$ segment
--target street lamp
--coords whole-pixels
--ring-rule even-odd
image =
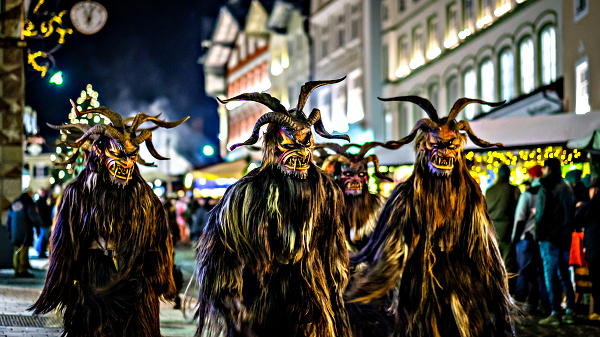
[[[62,71],[58,71],[51,77],[49,82],[61,86],[63,82]]]
[[[213,147],[209,145],[205,145],[203,148],[203,152],[205,156],[212,156],[214,153],[214,149]]]

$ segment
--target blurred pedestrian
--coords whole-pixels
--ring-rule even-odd
[[[565,178],[566,182],[572,187],[575,198],[576,207],[578,207],[582,204],[590,200],[588,190],[585,186],[581,180],[582,170],[573,170],[566,173]]]
[[[546,287],[548,291],[551,310],[551,315],[539,321],[540,325],[558,325],[562,322],[568,324],[574,323],[575,317],[574,307],[575,303],[575,296],[573,286],[570,278],[569,267],[570,250],[572,238],[572,223],[575,207],[575,197],[571,187],[563,181],[561,174],[561,161],[555,158],[550,158],[543,163],[543,176],[540,180],[541,185],[538,195],[538,205],[536,219],[535,235],[540,247],[540,251],[543,262]],[[557,274],[566,297],[566,311],[561,320],[561,309],[562,295],[555,283]]]
[[[592,285],[591,293],[594,300],[594,307],[592,313],[589,317],[590,320],[600,320],[600,230],[600,193],[597,193],[598,181],[596,180],[589,189],[592,191],[591,200],[581,206],[577,211],[574,222],[585,228],[583,242],[585,249],[585,259],[588,265],[589,274]]]
[[[527,302],[524,309],[526,313],[533,313],[538,310],[546,313],[549,309],[548,297],[543,272],[543,266],[541,257],[539,247],[535,239],[535,219],[538,202],[538,192],[540,188],[540,179],[542,175],[542,166],[536,165],[528,170],[530,178],[530,188],[520,195],[516,209],[513,230],[511,239],[515,243],[517,260],[519,269],[517,278],[515,294],[515,300],[519,302]]]
[[[194,220],[191,229],[191,235],[192,243],[195,248],[195,244],[198,240],[203,232],[208,220],[208,216],[210,211],[214,206],[213,199],[210,197],[206,197],[202,202],[203,206],[197,209],[194,215]]]
[[[10,241],[14,246],[13,265],[15,273],[15,277],[24,277],[31,278],[35,276],[28,272],[29,264],[29,259],[28,252],[33,243],[33,227],[38,228],[42,225],[42,221],[35,204],[32,198],[33,194],[32,190],[28,190],[15,199],[12,203],[8,213],[7,224],[7,230]]]
[[[38,233],[38,239],[36,247],[36,251],[38,252],[38,258],[46,258],[48,257],[46,253],[48,247],[52,224],[52,207],[50,204],[49,195],[49,191],[41,188],[38,192],[39,197],[37,201],[36,200],[36,205],[42,220]]]
[[[510,183],[510,167],[503,165],[498,168],[497,179],[494,185],[487,190],[485,196],[488,209],[493,225],[496,231],[498,243],[506,269],[509,274],[509,283],[510,293],[514,294],[516,283],[516,276],[519,268],[517,263],[515,247],[511,240],[512,231],[514,222],[515,211],[520,194],[520,190],[515,186]]]

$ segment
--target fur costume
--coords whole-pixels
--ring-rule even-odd
[[[343,220],[349,249],[353,252],[359,251],[366,243],[375,226],[377,216],[385,199],[381,195],[370,193],[368,187],[368,163],[373,161],[376,176],[381,179],[389,181],[393,180],[379,172],[379,161],[375,154],[364,157],[366,153],[381,143],[368,142],[362,145],[350,144],[342,146],[336,143],[329,143],[317,144],[317,148],[334,150],[334,154],[325,153],[321,166],[324,171],[330,173],[344,192],[345,204],[343,214]],[[353,154],[347,151],[352,147],[358,147],[360,152]]]
[[[98,125],[91,127],[86,124],[65,125],[54,127],[63,130],[79,129],[85,134],[76,141],[67,144],[74,148],[73,163],[82,146],[88,142],[88,157],[84,169],[75,180],[65,188],[52,239],[53,248],[45,285],[40,297],[30,309],[36,314],[45,314],[54,309],[62,310],[64,317],[64,336],[118,336],[160,336],[159,321],[159,298],[171,298],[176,291],[172,273],[172,244],[163,206],[141,175],[136,164],[140,143],[145,142],[152,155],[158,159],[167,159],[159,155],[153,147],[150,130],[136,130],[143,122],[151,122],[159,126],[169,128],[177,126],[188,118],[171,123],[140,113],[127,125],[128,120],[123,120],[120,115],[104,107],[84,112],[101,114],[112,120],[110,125]]]
[[[196,337],[235,336],[350,337],[347,315],[342,296],[348,280],[348,254],[345,244],[344,230],[340,217],[343,206],[342,190],[311,161],[314,144],[311,127],[322,137],[348,139],[346,135],[332,136],[324,128],[317,108],[306,118],[302,109],[311,91],[318,86],[341,81],[331,81],[307,82],[302,88],[297,108],[287,111],[278,100],[265,93],[242,94],[224,102],[235,100],[248,100],[262,103],[273,110],[258,118],[251,137],[245,142],[231,147],[257,143],[260,126],[269,124],[263,140],[263,163],[228,189],[219,204],[211,211],[207,226],[198,243],[197,284],[199,288],[198,314],[199,324]]]
[[[324,171],[333,176],[344,192],[345,203],[342,220],[345,227],[348,248],[351,253],[356,253],[364,247],[375,227],[377,218],[384,202],[382,195],[369,193],[368,182],[369,177],[367,164],[373,161],[376,176],[382,180],[393,181],[379,171],[379,162],[376,155],[365,156],[367,152],[382,143],[369,142],[362,145],[353,144],[341,145],[334,143],[328,143],[318,144],[316,147],[321,157],[321,164]],[[353,337],[374,337],[387,336],[391,333],[393,325],[393,318],[388,316],[385,309],[384,302],[380,300],[367,303],[346,303]],[[358,147],[360,152],[353,154],[348,151],[352,147]],[[353,273],[360,271],[361,266],[355,266]],[[351,288],[354,280],[351,276],[348,288]],[[334,150],[334,154],[327,153],[324,149]]]
[[[481,147],[502,146],[502,144],[491,144],[475,137],[467,121],[455,121],[456,116],[469,102],[497,106],[501,104],[463,98],[455,103],[448,117],[440,118],[428,100],[415,96],[404,96],[385,100],[409,101],[420,105],[431,117],[419,120],[409,135],[401,140],[388,142],[381,145],[394,150],[415,139],[416,161],[414,171],[408,180],[398,185],[386,203],[370,241],[360,253],[351,259],[351,265],[366,262],[369,266],[349,295],[355,301],[367,302],[391,294],[389,309],[396,319],[395,336],[471,336],[515,336],[511,315],[513,308],[508,291],[507,276],[481,190],[467,170],[463,147],[467,137],[458,131],[465,131],[473,143]]]

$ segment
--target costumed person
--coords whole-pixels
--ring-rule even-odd
[[[388,181],[394,181],[379,171],[379,161],[376,155],[365,156],[367,152],[382,143],[370,142],[362,145],[354,144],[340,145],[336,143],[327,143],[317,144],[318,148],[334,150],[334,154],[326,154],[321,165],[324,172],[332,172],[332,176],[344,192],[344,204],[343,219],[347,241],[350,251],[358,252],[366,243],[375,226],[378,214],[384,202],[382,195],[369,193],[368,182],[369,177],[367,164],[372,161],[374,165],[374,175],[380,179]],[[359,153],[353,154],[347,151],[353,147],[359,148]]]
[[[261,126],[269,124],[263,138],[263,160],[260,167],[253,170],[229,188],[222,199],[211,212],[206,226],[199,240],[196,277],[199,289],[198,312],[199,326],[195,336],[275,336],[350,337],[349,323],[342,296],[348,280],[348,258],[343,225],[340,219],[343,208],[343,193],[333,180],[311,162],[314,142],[311,126],[321,137],[350,140],[346,135],[331,135],[325,130],[318,109],[313,109],[308,118],[302,111],[311,91],[319,86],[339,82],[343,79],[332,81],[311,81],[302,86],[297,107],[288,111],[278,100],[265,93],[246,93],[221,102],[244,100],[262,103],[272,110],[258,119],[248,141],[231,146],[231,151],[239,146],[256,144]]]
[[[51,198],[47,198],[51,191],[45,189],[41,189],[38,191],[39,197],[36,203],[40,216],[42,219],[42,223],[40,226],[38,234],[38,240],[36,244],[36,250],[38,253],[38,258],[47,258],[46,251],[48,247],[49,240],[51,232],[52,222],[52,207],[49,202]]]
[[[464,98],[457,100],[447,117],[440,118],[432,105],[427,99],[416,96],[401,96],[381,101],[408,101],[419,105],[430,117],[418,121],[409,135],[399,141],[390,141],[381,146],[391,149],[396,149],[416,139],[414,147],[416,154],[414,170],[409,178],[395,188],[383,209],[374,232],[366,246],[355,256],[351,258],[351,266],[366,262],[367,266],[348,295],[352,301],[367,302],[390,295],[389,311],[395,318],[396,324],[393,336],[515,336],[511,315],[513,308],[508,290],[507,275],[481,190],[468,171],[463,147],[468,136],[474,144],[481,147],[502,146],[502,144],[491,144],[476,137],[468,122],[455,120],[461,110],[471,102],[495,106],[503,104]]]
[[[85,133],[80,138],[66,144],[74,148],[74,153],[66,162],[75,163],[81,147],[89,148],[84,169],[75,180],[66,187],[51,239],[53,247],[50,257],[50,264],[45,285],[39,299],[30,309],[36,314],[44,314],[56,309],[63,311],[63,327],[65,336],[112,336],[160,336],[159,319],[159,299],[175,296],[175,286],[172,273],[172,243],[164,209],[161,202],[141,175],[136,164],[139,160],[139,147],[144,141],[151,155],[158,159],[167,159],[158,154],[152,143],[152,130],[157,127],[172,128],[184,122],[187,118],[174,122],[167,122],[139,112],[135,117],[123,120],[120,115],[104,107],[96,109],[85,110],[84,113],[98,113],[108,118],[112,123],[92,126],[81,124],[53,126],[58,129]],[[137,129],[145,122],[155,123],[156,127],[142,130]]]
[[[376,155],[365,156],[369,151],[383,143],[369,142],[362,145],[352,144],[340,145],[336,143],[324,143],[316,145],[316,150],[319,154],[322,170],[333,176],[343,191],[345,201],[341,219],[344,224],[348,248],[351,253],[356,253],[364,247],[375,227],[379,213],[385,201],[384,197],[379,194],[370,193],[368,185],[368,162],[374,162],[374,175],[381,180],[394,181],[379,171],[379,161]],[[388,336],[392,331],[393,319],[387,315],[383,301],[374,301],[370,303],[346,303],[353,337],[382,336]],[[353,147],[359,148],[358,153],[351,154],[348,150]],[[350,272],[355,273],[360,271],[360,265]],[[348,288],[352,287],[353,280],[351,277]],[[333,150],[333,154],[327,153],[325,149]]]

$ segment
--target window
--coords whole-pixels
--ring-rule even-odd
[[[542,67],[542,83],[546,85],[556,80],[556,44],[555,27],[550,27],[542,31],[541,38]]]
[[[359,21],[358,23],[359,18],[355,17],[354,17],[351,22],[351,40],[352,40],[358,37],[359,25]]]
[[[495,100],[494,95],[495,87],[494,89],[495,77],[494,70],[494,66],[492,61],[488,59],[482,63],[480,68],[481,80],[481,98],[485,101],[492,102]],[[482,105],[482,110],[487,113],[492,108],[486,105]]]
[[[295,43],[293,36],[292,38],[287,40],[287,52],[288,56],[290,59],[293,58],[294,54],[294,41]]]
[[[329,43],[327,27],[323,27],[321,30],[321,40],[322,38],[321,47],[321,58],[326,58],[328,54],[328,45]]]
[[[458,27],[458,23],[456,6],[455,2],[451,4],[446,7],[446,16],[447,20],[446,25],[447,25],[446,30],[446,40],[443,45],[447,48],[451,48],[452,46],[456,45],[458,41],[456,38],[459,30]]]
[[[406,9],[406,0],[398,0],[398,11],[401,12],[405,11]]]
[[[491,17],[494,11],[496,6],[495,7],[496,0],[480,0],[481,7],[481,17],[489,16]]]
[[[343,47],[345,43],[344,21],[344,17],[345,16],[341,15],[338,17],[337,32],[337,40],[338,44],[337,47],[339,48]]]
[[[458,98],[459,93],[458,92],[458,78],[455,76],[453,76],[448,79],[446,84],[447,86],[447,106],[450,107],[453,105]]]
[[[344,82],[336,84],[332,88],[333,94],[332,96],[333,100],[331,116],[332,126],[332,130],[337,131],[343,133],[348,131],[349,129],[347,118],[347,113],[346,109],[347,105],[346,94],[346,84]]]
[[[437,57],[441,52],[439,46],[437,30],[438,31],[437,17],[433,16],[428,21],[428,48],[427,55],[428,59],[433,59]]]
[[[588,63],[588,59],[589,58],[585,57],[576,63],[575,67],[576,85],[575,112],[577,114],[584,114],[590,111],[589,98],[589,78]]]
[[[473,0],[464,0],[463,12],[464,26],[465,29],[468,29],[472,32],[474,32],[475,22],[475,16],[473,4]]]
[[[412,48],[413,52],[412,59],[409,64],[411,69],[415,69],[420,66],[424,63],[423,44],[422,27],[418,26],[413,29],[413,34]]]
[[[362,98],[363,94],[362,85],[362,72],[358,69],[348,74],[348,88],[347,111],[347,121],[349,124],[357,122],[363,119],[364,117],[363,99]]]
[[[514,95],[514,60],[513,51],[507,50],[502,52],[500,57],[501,95],[501,100],[505,100],[508,101],[512,99]]]
[[[521,83],[520,81],[521,89],[521,93],[526,94],[532,92],[534,89],[535,84],[534,73],[535,70],[534,65],[534,51],[533,42],[531,38],[527,38],[521,43],[519,47],[520,51],[520,63]]]
[[[465,73],[463,78],[464,88],[464,96],[467,98],[473,98],[473,99],[477,98],[477,77],[475,69],[470,69]],[[466,119],[470,120],[475,116],[476,110],[476,105],[472,104],[467,106],[464,110]]]
[[[389,79],[390,75],[389,74],[389,57],[388,53],[389,53],[389,46],[384,44],[382,47],[382,66],[381,64],[383,80],[384,79],[385,80]]]
[[[573,0],[574,8],[574,21],[577,22],[587,15],[588,13],[588,0]]]
[[[395,75],[399,78],[405,76],[409,73],[407,53],[408,49],[406,36],[400,36],[398,39],[397,49],[398,47],[398,60],[396,73]]]
[[[395,114],[391,111],[387,111],[385,114],[385,139],[395,139],[399,138],[394,134],[394,120]]]
[[[428,91],[428,98],[429,100],[435,108],[438,108],[439,98],[439,85],[436,83],[434,83],[429,86]]]
[[[412,119],[412,115],[409,111],[409,104],[407,103],[399,102],[398,107],[398,114],[399,130],[402,130],[403,134],[406,135],[410,133],[415,124]],[[401,135],[397,135],[400,137]]]

